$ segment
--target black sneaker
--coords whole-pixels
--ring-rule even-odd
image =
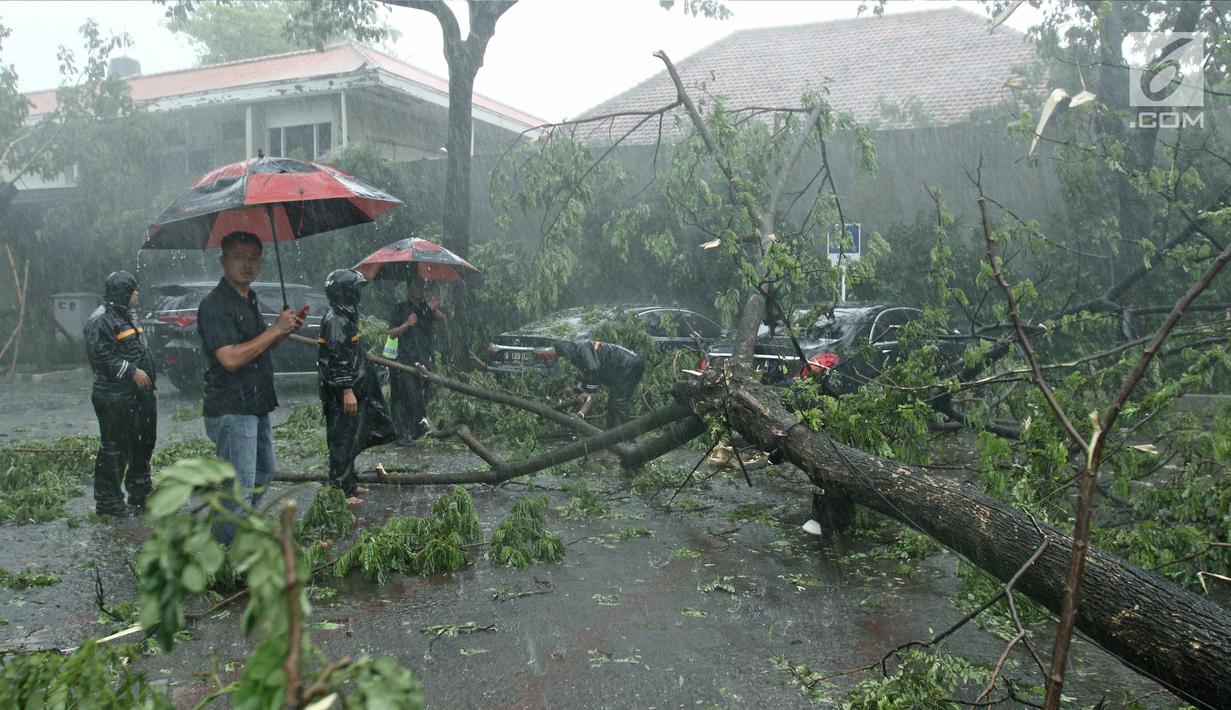
[[[118,508],[96,509],[96,515],[109,518],[124,519],[138,517],[140,514],[133,508],[127,506],[123,506]]]

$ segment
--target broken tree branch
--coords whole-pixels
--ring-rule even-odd
[[[296,507],[295,501],[287,501],[281,510],[280,525],[276,537],[282,548],[286,579],[285,584],[285,593],[287,608],[287,618],[288,650],[283,665],[283,671],[286,679],[285,708],[301,708],[301,683],[300,654],[302,645],[303,621],[300,602],[300,585],[293,530]]]
[[[988,261],[994,273],[997,282],[1004,293],[1009,310],[1009,314],[1019,342],[1025,353],[1038,388],[1070,438],[1085,451],[1089,451],[1090,447],[1071,422],[1047,382],[1040,367],[1038,357],[1026,333],[1019,316],[1016,298],[1010,285],[1005,277],[999,261],[995,253],[995,242],[989,223],[985,198],[980,197],[978,203],[980,207]]]
[[[1064,596],[1048,680],[1044,706],[1046,710],[1055,710],[1059,707],[1066,661],[1073,629],[1079,612],[1077,608],[1083,582],[1083,571],[1088,554],[1088,543],[1095,493],[1095,485],[1105,443],[1122,409],[1145,374],[1154,357],[1191,304],[1209,285],[1231,258],[1231,245],[1222,250],[1202,274],[1181,297],[1142,354],[1102,416],[1091,415],[1096,430],[1091,441],[1079,489],[1071,559],[1064,587]]]
[[[677,384],[675,396],[691,403],[698,414],[725,413],[734,427],[747,441],[767,452],[781,444],[789,460],[810,475],[823,475],[828,487],[847,500],[867,506],[928,535],[1002,581],[1009,581],[1037,549],[1038,532],[1027,515],[953,479],[934,475],[921,468],[889,461],[835,442],[822,432],[802,427],[769,387],[738,378],[730,387],[714,380]],[[1231,694],[1231,615],[1227,610],[1160,577],[1093,547],[1088,548],[1082,580],[1085,591],[1076,618],[1076,628],[1128,665],[1168,687],[1173,693],[1199,706],[1226,707]],[[1040,525],[1052,543],[1016,582],[1014,588],[1056,613],[1061,608],[1072,537],[1057,529]]]
[[[450,378],[430,371],[422,367],[414,367],[375,355],[369,355],[369,360],[379,365],[416,375],[429,382],[475,398],[521,409],[547,420],[564,426],[586,436],[593,436],[600,434],[603,430],[579,418],[554,409],[548,406],[522,398],[507,392],[491,390]],[[317,347],[316,341],[292,333],[288,338],[293,341]],[[612,451],[621,458],[630,452],[626,446],[612,446]]]
[[[683,436],[695,428],[687,422],[695,419],[687,406],[677,403],[673,403],[620,426],[574,442],[536,457],[514,462],[505,462],[477,441],[465,427],[429,432],[429,435],[440,437],[457,436],[490,465],[491,469],[440,474],[360,475],[360,481],[364,483],[411,485],[498,484],[610,448],[617,442],[624,441],[669,424],[680,423]],[[652,441],[636,455],[637,460],[648,461],[674,448],[663,450],[663,438]],[[275,480],[286,482],[322,482],[328,479],[324,474],[275,474]],[[703,424],[694,425],[703,429]]]

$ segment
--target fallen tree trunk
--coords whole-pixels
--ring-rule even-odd
[[[1011,578],[1033,554],[1041,541],[1031,518],[961,482],[932,475],[921,468],[895,463],[837,443],[823,434],[800,426],[771,390],[756,383],[736,381],[728,392],[720,383],[680,383],[675,394],[699,413],[721,412],[725,401],[732,427],[752,443],[769,452],[782,440],[787,458],[836,495],[878,511],[935,539],[1004,582]],[[1087,636],[1135,670],[1157,680],[1180,697],[1201,707],[1231,708],[1231,612],[1168,581],[1091,546],[1082,581],[1083,592],[1076,625]],[[1015,588],[1055,612],[1060,608],[1073,538],[1054,528],[1042,526],[1052,543],[1017,583]],[[774,431],[788,432],[782,439]]]
[[[764,451],[772,451],[781,441],[787,459],[845,503],[860,503],[926,534],[1004,582],[1015,576],[1038,550],[1041,540],[1033,519],[969,486],[839,444],[821,433],[800,426],[772,389],[744,379],[725,384],[709,380],[678,384],[675,395],[695,416],[667,408],[620,427],[569,445],[572,457],[603,449],[622,439],[628,430],[656,415],[658,425],[674,422],[667,432],[635,448],[626,448],[623,459],[644,463],[704,431],[700,416],[725,412],[733,429]],[[1082,579],[1083,597],[1077,613],[1077,628],[1132,669],[1154,679],[1185,700],[1204,708],[1231,708],[1231,612],[1164,579],[1091,546]],[[1052,527],[1041,526],[1051,543],[1016,581],[1015,588],[1056,613],[1060,608],[1072,544],[1071,536]],[[493,483],[493,470],[455,474],[416,474],[363,480],[392,484]],[[505,393],[495,393],[428,373],[430,380],[488,400],[528,409],[540,406]],[[554,418],[568,416],[551,409]]]

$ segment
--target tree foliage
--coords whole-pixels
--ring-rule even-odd
[[[348,26],[336,15],[331,22],[313,25],[315,31],[310,36],[299,30],[304,3],[291,0],[246,0],[242,2],[227,0],[178,0],[168,6],[164,26],[172,32],[186,36],[197,55],[198,63],[203,65],[227,62],[311,48],[320,50],[327,44],[348,38],[360,41],[395,39],[398,33],[382,21],[373,8],[369,29]]]
[[[1104,448],[1105,466],[1095,468],[1102,512],[1094,524],[1094,539],[1195,589],[1205,590],[1209,573],[1226,567],[1230,533],[1221,505],[1228,494],[1227,457],[1195,432],[1225,428],[1226,411],[1209,409],[1187,416],[1176,409],[1183,395],[1224,391],[1231,374],[1225,314],[1231,291],[1224,276],[1207,287],[1139,381],[1129,374],[1155,354],[1142,351],[1174,306],[1231,240],[1231,172],[1219,122],[1225,120],[1226,92],[1206,90],[1205,126],[1167,131],[1129,126],[1135,110],[1128,104],[1128,30],[1208,31],[1205,86],[1225,87],[1231,47],[1225,40],[1226,3],[1052,3],[1031,35],[1053,65],[1050,80],[1073,94],[1085,85],[1098,99],[1072,108],[1042,135],[1047,159],[1054,162],[1073,221],[1050,230],[1015,212],[1010,188],[983,181],[976,156],[969,156],[971,182],[995,207],[988,229],[956,221],[935,189],[936,210],[896,230],[858,265],[856,291],[923,307],[924,316],[903,335],[903,355],[854,393],[838,399],[805,380],[787,394],[803,424],[884,457],[927,464],[935,454],[926,428],[943,414],[977,429],[978,486],[1062,528],[1072,529],[1075,482],[1089,463],[1087,450],[1072,441],[1073,426]],[[825,111],[809,137],[820,153],[801,162],[790,185],[821,185],[777,203],[774,191],[812,96],[794,110],[728,107],[721,96],[706,96],[702,117],[683,127],[681,139],[654,148],[652,174],[637,181],[594,136],[606,132],[575,124],[556,127],[539,143],[509,157],[494,181],[502,209],[529,212],[544,226],[538,247],[527,260],[525,303],[556,303],[585,260],[622,227],[663,260],[728,258],[726,274],[705,282],[718,310],[729,317],[749,290],[766,298],[769,322],[797,307],[834,305],[834,273],[818,255],[829,225],[848,222],[824,161],[823,141],[840,130],[862,145],[865,165],[875,164],[870,138],[833,111]],[[617,258],[602,263],[603,274],[637,283],[661,283],[671,277],[625,276],[626,241],[615,239]],[[1012,323],[1024,322],[1051,388],[1039,387]],[[1006,128],[1008,150],[1033,140],[1038,117],[1028,111]],[[940,342],[960,326],[969,345],[958,362],[940,359]],[[1010,301],[1001,290],[1000,273],[1007,276]]]
[[[311,609],[305,590],[311,571],[292,536],[293,505],[283,510],[281,523],[262,516],[234,497],[234,469],[221,461],[199,459],[181,461],[161,471],[147,506],[156,533],[144,546],[137,565],[141,592],[141,626],[156,637],[165,650],[171,651],[186,620],[184,599],[204,592],[209,578],[219,572],[227,561],[246,581],[249,600],[241,620],[244,632],[259,639],[238,680],[216,692],[229,695],[233,708],[296,707],[344,693],[359,701],[381,698],[390,707],[421,707],[422,699],[418,682],[392,659],[363,657],[352,662],[332,663],[309,671],[306,662],[321,655],[312,644],[305,623]],[[183,509],[193,498],[200,501],[199,506],[236,523],[236,536],[228,548],[219,544],[211,534],[209,518]],[[224,501],[239,502],[239,513],[224,507]]]

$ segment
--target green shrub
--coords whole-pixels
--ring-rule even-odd
[[[356,517],[346,504],[346,494],[338,487],[324,483],[318,489],[312,503],[304,515],[298,536],[301,542],[313,540],[338,539],[347,537],[353,529]]]
[[[193,458],[216,458],[216,445],[210,440],[201,436],[177,441],[164,445],[160,444],[151,457],[151,469],[155,471],[181,460]]]
[[[44,522],[62,517],[64,503],[81,493],[81,485],[91,479],[99,441],[97,437],[74,436],[60,438],[45,442],[23,442],[20,446],[0,447],[0,522]]]
[[[54,651],[9,656],[0,670],[0,694],[7,706],[17,708],[96,708],[100,710],[129,710],[134,707],[155,710],[173,707],[169,699],[147,685],[144,676],[132,670],[132,662],[140,656],[136,646],[130,645],[116,647],[88,639],[78,650],[66,656]]]
[[[384,584],[394,574],[411,574],[424,575],[453,572],[472,561],[472,556],[465,546],[482,536],[469,493],[463,486],[455,486],[452,491],[434,502],[431,513],[428,517],[398,516],[390,518],[383,527],[363,532],[355,544],[338,558],[333,568],[334,575],[343,576],[358,566],[376,584]]]
[[[6,588],[19,590],[35,587],[52,586],[61,582],[61,578],[57,575],[50,573],[35,573],[24,571],[15,573],[8,570],[0,568],[0,585]]]
[[[563,544],[557,536],[547,530],[544,512],[548,504],[546,497],[533,498],[523,497],[517,500],[509,517],[499,525],[493,533],[490,541],[489,558],[502,565],[524,568],[534,562],[556,563],[563,560],[565,551]]]

